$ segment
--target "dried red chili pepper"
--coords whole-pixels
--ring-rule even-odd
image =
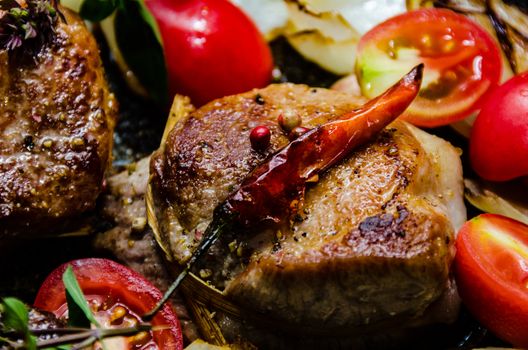
[[[246,226],[265,220],[280,222],[291,215],[291,203],[303,197],[306,180],[327,169],[347,156],[354,149],[368,141],[402,113],[414,99],[420,88],[423,66],[416,67],[396,84],[384,93],[358,109],[352,111],[309,131],[297,138],[263,164],[257,167],[243,182],[238,190],[228,197],[222,205],[223,215],[227,214],[234,215],[237,223]]]
[[[264,221],[279,222],[288,218],[296,208],[292,204],[298,202],[303,196],[307,180],[329,168],[349,155],[352,150],[372,139],[376,134],[393,121],[407,108],[417,95],[421,84],[423,68],[422,63],[413,69],[397,83],[381,95],[361,107],[311,130],[300,136],[255,169],[242,183],[238,190],[234,192],[214,210],[213,220],[205,232],[202,240],[185,267],[167,293],[174,291],[195,262],[216,240],[221,234],[235,225],[249,226]]]

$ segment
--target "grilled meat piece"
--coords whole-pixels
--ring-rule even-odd
[[[426,312],[448,290],[450,265],[454,256],[454,232],[465,220],[466,213],[462,197],[462,171],[458,152],[449,143],[398,120],[392,124],[368,145],[359,149],[343,162],[329,170],[308,186],[302,209],[288,224],[280,226],[262,226],[249,232],[234,232],[220,240],[209,252],[195,272],[207,278],[237,304],[273,320],[282,328],[308,333],[322,330],[327,334],[355,334],[419,323],[418,318],[430,322],[451,321],[459,303],[453,302],[436,317],[424,317]],[[176,262],[183,264],[189,257],[211,219],[213,211],[256,165],[288,143],[288,139],[277,123],[279,114],[296,113],[302,118],[302,125],[311,128],[352,109],[365,102],[348,94],[298,85],[283,84],[217,100],[193,112],[173,128],[164,147],[153,156],[151,163],[152,186],[158,197],[162,245]],[[256,125],[267,125],[272,132],[271,146],[263,153],[251,149],[249,133]]]
[[[71,219],[92,208],[101,189],[104,174],[109,162],[112,144],[112,138],[117,112],[116,102],[107,85],[97,45],[93,37],[79,17],[66,9],[62,9],[66,22],[59,21],[56,28],[57,36],[53,42],[47,43],[33,61],[11,59],[7,51],[0,51],[0,184],[0,235],[35,235],[59,231],[69,223]]]

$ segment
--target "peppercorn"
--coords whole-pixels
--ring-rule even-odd
[[[289,133],[296,127],[300,126],[302,121],[301,117],[296,113],[292,111],[286,111],[282,113],[281,113],[278,118],[278,122],[281,128],[288,133]]]
[[[256,150],[265,150],[270,144],[271,136],[271,132],[269,128],[265,126],[257,126],[251,131],[250,136],[250,140],[252,148]]]

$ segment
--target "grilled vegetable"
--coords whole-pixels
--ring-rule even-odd
[[[307,59],[336,74],[348,74],[353,72],[357,46],[361,35],[383,20],[405,11],[404,1],[375,0],[366,2],[356,1],[345,2],[337,0],[298,0],[288,2],[289,20],[285,30],[286,37],[291,45]],[[371,11],[372,5],[377,5],[376,11]]]
[[[503,183],[497,183],[474,179],[464,179],[465,191],[465,197],[472,205],[484,212],[502,215],[519,221],[528,225],[528,200],[524,195],[523,191],[518,191],[525,185],[518,181]]]

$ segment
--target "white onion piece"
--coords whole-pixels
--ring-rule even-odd
[[[356,50],[358,39],[353,38],[347,41],[336,42],[330,39],[324,37],[317,31],[312,32],[302,33],[288,36],[287,38],[291,45],[307,59],[318,64],[325,69],[339,75],[344,75],[353,72],[356,58]]]
[[[406,7],[405,0],[299,0],[299,2],[306,6],[309,10],[316,13],[331,12],[338,13],[354,28],[360,33],[363,34],[378,24],[389,18],[406,11]]]
[[[317,31],[326,38],[335,41],[343,41],[355,38],[359,38],[360,34],[353,28],[338,14],[331,12],[327,12],[314,14],[310,12],[308,12],[295,3],[288,3],[289,21],[285,31],[286,35],[315,31]]]
[[[230,0],[242,9],[254,22],[260,31],[268,41],[273,39],[282,33],[283,30],[288,21],[289,13],[285,1],[281,0]]]

